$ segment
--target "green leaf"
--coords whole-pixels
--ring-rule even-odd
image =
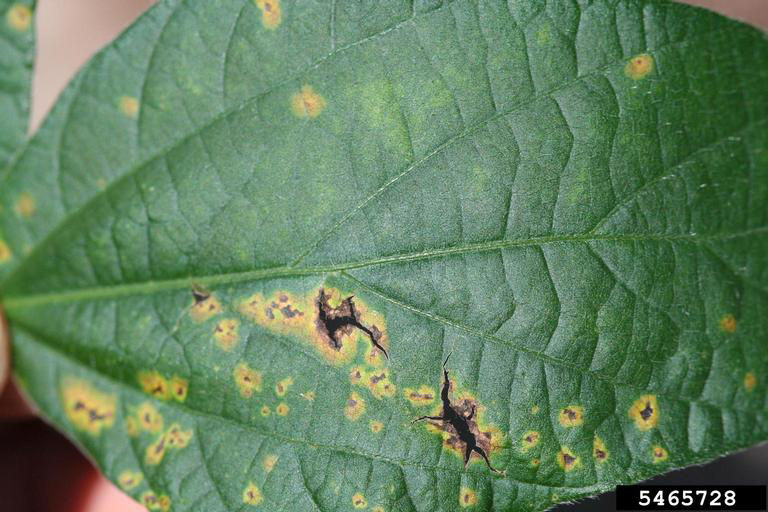
[[[152,508],[180,510],[456,510],[537,510],[718,456],[767,439],[768,233],[768,46],[761,32],[710,13],[664,1],[342,0],[167,0],[159,3],[83,69],[0,184],[2,205],[28,193],[37,206],[33,216],[0,215],[0,231],[13,256],[0,265],[0,290],[13,335],[15,374],[46,416],[92,455],[106,475]],[[476,452],[465,469],[455,427],[417,417],[440,414],[445,359],[450,411],[464,414],[471,435],[502,474],[494,473]]]
[[[30,91],[34,53],[34,33],[33,20],[34,0],[0,0],[0,177],[7,172],[6,166],[26,138],[29,110]]]

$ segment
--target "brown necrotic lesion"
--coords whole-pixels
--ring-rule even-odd
[[[422,416],[414,420],[414,423],[426,420],[447,434],[446,444],[463,454],[465,468],[473,454],[483,459],[490,470],[496,473],[502,473],[491,465],[488,454],[492,452],[492,433],[480,431],[477,421],[477,402],[470,398],[462,398],[455,402],[450,401],[451,381],[446,367],[448,359],[443,363],[443,382],[441,390],[442,409],[439,416]]]
[[[350,296],[342,300],[338,307],[332,307],[329,301],[331,297],[324,289],[320,289],[316,302],[317,310],[317,329],[333,350],[340,351],[343,345],[342,338],[346,335],[350,335],[354,329],[359,330],[368,337],[373,347],[382,352],[388,359],[388,353],[381,344],[383,333],[376,325],[366,326],[361,321],[359,311],[355,308],[354,296]]]

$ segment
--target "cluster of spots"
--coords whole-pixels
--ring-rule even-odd
[[[584,416],[583,407],[571,405],[563,408],[560,412],[558,418],[560,425],[565,428],[577,427],[583,425]]]
[[[535,447],[539,444],[540,440],[540,433],[536,431],[527,431],[523,436],[521,442],[523,452],[527,452]]]
[[[163,512],[170,510],[171,504],[170,498],[166,495],[158,496],[155,492],[150,490],[143,493],[140,498],[140,503],[144,505],[149,510],[159,510]]]
[[[269,297],[256,293],[241,301],[237,307],[239,312],[258,325],[281,335],[288,335],[304,340],[309,340],[315,349],[330,363],[338,366],[351,362],[357,354],[358,338],[368,338],[370,349],[365,361],[370,365],[381,366],[381,354],[385,354],[387,338],[383,318],[352,297],[343,298],[339,290],[321,288],[302,297],[298,297],[286,291],[278,291]]]
[[[462,508],[466,508],[474,506],[477,504],[477,495],[475,491],[469,488],[465,487],[461,487],[459,494],[459,504]]]
[[[254,392],[260,392],[262,385],[262,377],[261,373],[251,368],[244,362],[240,362],[235,367],[233,371],[233,376],[237,387],[242,397],[246,398],[250,398]]]
[[[30,194],[26,193],[21,193],[14,206],[14,209],[17,215],[21,217],[28,218],[32,216],[36,212],[37,208],[37,204],[34,198]]]
[[[365,412],[366,407],[365,402],[356,392],[352,392],[348,398],[345,406],[344,413],[347,419],[351,421],[355,421],[359,419]]]
[[[291,105],[294,115],[301,118],[315,118],[319,116],[326,106],[326,100],[320,95],[309,85],[304,85],[299,92],[294,94],[291,99]]]
[[[358,492],[352,496],[352,503],[355,509],[363,509],[367,508],[368,504],[367,500],[363,494]]]
[[[7,12],[6,17],[6,21],[11,28],[18,31],[25,31],[30,28],[32,21],[32,14],[31,10],[27,5],[19,4],[13,4]]]
[[[189,389],[189,384],[187,380],[181,377],[175,375],[168,379],[157,371],[140,371],[137,378],[143,391],[154,398],[165,401],[171,399],[181,402],[185,402]]]
[[[593,456],[598,463],[603,463],[607,461],[610,454],[601,438],[599,436],[595,436],[593,443]]]
[[[422,385],[417,389],[405,388],[404,393],[405,397],[412,405],[417,407],[430,405],[434,402],[436,394],[434,390],[428,386]]]
[[[225,351],[231,351],[236,346],[239,339],[239,320],[232,318],[225,318],[218,322],[214,330],[213,336],[219,348]]]
[[[130,96],[121,96],[118,101],[118,106],[121,113],[124,116],[131,119],[135,119],[138,117],[139,109],[139,102],[137,98]]]
[[[626,76],[634,80],[639,80],[644,78],[654,70],[654,61],[653,57],[647,54],[640,54],[631,58],[627,63],[624,69]]]
[[[263,500],[263,496],[260,490],[253,482],[249,482],[243,492],[242,499],[243,503],[247,505],[255,506],[260,504]]]
[[[396,392],[396,387],[389,377],[389,370],[386,368],[379,368],[365,367],[360,365],[356,365],[351,368],[349,375],[350,383],[357,386],[366,387],[376,399],[390,398],[394,396]]]
[[[653,428],[658,424],[660,413],[655,395],[643,395],[635,401],[629,410],[628,417],[634,421],[637,428],[642,431],[647,431]]]
[[[372,433],[376,434],[381,432],[384,428],[384,424],[380,421],[376,420],[371,420],[369,424],[369,427]]]
[[[275,29],[280,25],[282,18],[280,0],[255,0],[255,3],[262,13],[261,21],[264,27],[270,29]]]
[[[9,262],[13,256],[12,252],[10,248],[4,240],[0,240],[0,264],[3,264]]]
[[[179,424],[174,423],[152,443],[146,448],[145,455],[146,463],[150,465],[157,465],[162,461],[168,449],[180,450],[188,446],[193,434],[191,430],[183,430]]]
[[[143,476],[140,472],[136,472],[127,470],[120,473],[118,477],[118,483],[123,490],[128,491],[134,489],[140,485],[143,480]]]
[[[568,472],[573,470],[580,466],[580,458],[573,453],[568,447],[561,447],[556,456],[557,462],[560,467],[565,471]]]
[[[189,314],[192,320],[197,323],[202,323],[221,313],[222,309],[221,303],[216,296],[205,290],[198,288],[193,288],[192,294],[193,294],[194,303],[189,307]]]
[[[497,472],[490,463],[490,456],[501,447],[503,434],[497,427],[484,425],[481,419],[485,410],[470,393],[465,392],[458,395],[455,401],[451,401],[449,395],[455,384],[450,380],[446,367],[447,359],[443,366],[443,384],[441,390],[441,405],[436,408],[432,415],[419,417],[413,422],[428,420],[427,431],[438,433],[442,436],[444,448],[460,456],[464,461],[465,467],[473,455],[482,459],[492,471]]]
[[[750,371],[745,374],[743,381],[743,385],[745,390],[750,393],[755,389],[757,383],[755,374]]]
[[[265,473],[269,473],[273,470],[276,465],[278,461],[278,457],[273,454],[269,454],[264,457],[261,464],[263,469]]]
[[[722,331],[729,334],[734,333],[737,329],[737,321],[733,314],[728,313],[724,315],[720,320],[719,325]]]
[[[61,398],[66,416],[75,428],[96,436],[100,434],[103,429],[108,429],[114,424],[116,404],[116,399],[114,395],[95,390],[87,381],[75,378],[66,378],[61,385]]]

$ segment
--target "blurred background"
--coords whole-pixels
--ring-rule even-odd
[[[72,75],[91,55],[114,38],[121,30],[152,4],[154,0],[39,0],[38,29],[38,57],[33,93],[33,130],[38,125]],[[653,483],[666,484],[696,483],[703,484],[768,484],[768,446],[761,446],[742,453],[733,455],[703,466],[680,471],[655,479]],[[768,0],[690,0],[686,3],[704,6],[768,29]],[[111,512],[133,509],[129,503],[116,504],[115,490],[102,482],[95,486],[96,492],[88,498],[87,509],[92,512]],[[582,510],[602,511],[615,510],[612,493],[596,499],[556,508],[559,512]],[[26,431],[50,438],[52,445],[56,445],[58,435],[39,422],[25,427]],[[58,449],[74,451],[67,447]]]

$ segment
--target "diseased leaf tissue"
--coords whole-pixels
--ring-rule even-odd
[[[0,98],[0,295],[13,337],[15,377],[48,418],[84,447],[111,480],[151,510],[371,510],[540,510],[768,440],[766,397],[768,309],[768,46],[761,32],[713,14],[662,0],[384,0],[378,1],[162,0],[88,64],[63,94],[42,128],[25,142],[35,5],[31,0],[0,0],[3,17]]]

